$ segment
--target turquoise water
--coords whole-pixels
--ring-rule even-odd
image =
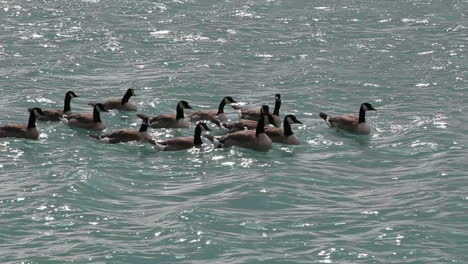
[[[0,123],[27,123],[27,107],[61,108],[65,91],[74,90],[80,97],[72,100],[72,110],[91,111],[88,102],[122,96],[126,89],[133,88],[137,96],[132,99],[144,114],[173,113],[178,100],[185,99],[196,109],[216,108],[221,98],[228,95],[250,107],[273,103],[275,92],[283,96],[282,115],[293,113],[305,124],[293,128],[303,143],[299,146],[275,145],[269,153],[261,153],[235,148],[218,150],[207,144],[202,151],[158,152],[149,145],[137,143],[112,145],[100,144],[90,139],[87,131],[71,129],[59,123],[39,123],[40,140],[0,139],[0,263],[409,263],[467,263],[468,215],[467,145],[468,1],[392,0],[374,1],[308,1],[252,0],[246,1],[128,0],[48,1],[2,0],[0,6]],[[321,110],[330,114],[356,113],[361,102],[370,102],[379,111],[369,113],[367,119],[373,129],[370,136],[354,136],[329,129],[317,115]],[[140,126],[135,113],[113,112],[102,116],[108,131]],[[192,135],[193,128],[185,130],[150,130],[154,139]],[[228,106],[227,114],[233,121],[239,117]],[[220,135],[224,132],[214,128],[212,134]]]

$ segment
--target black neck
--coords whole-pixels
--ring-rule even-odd
[[[194,144],[195,146],[199,146],[202,145],[201,134],[202,131],[200,126],[198,124],[195,129],[194,136]]]
[[[121,103],[122,105],[128,102],[131,96],[132,96],[131,92],[126,92],[121,101]]]
[[[365,111],[363,106],[361,106],[359,114],[359,123],[364,123],[366,122],[365,117],[365,115],[366,111]]]
[[[72,97],[68,94],[65,96],[64,103],[64,113],[70,111],[71,111],[71,105],[70,107]]]
[[[28,129],[35,128],[36,126],[36,117],[34,111],[31,111],[30,114],[28,122],[28,126],[27,127]]]
[[[279,124],[276,124],[276,122],[274,118],[273,119],[273,115],[269,114],[267,115],[268,121],[269,123],[275,126],[279,126]]]
[[[281,106],[281,100],[276,100],[274,109],[273,114],[274,115],[280,116],[279,115],[279,110]]]
[[[184,112],[183,108],[182,108],[179,103],[177,106],[177,109],[176,120],[183,119],[184,117]]]
[[[140,127],[139,132],[146,132],[148,128],[149,124],[148,125],[148,120],[143,120],[143,121]]]
[[[93,112],[93,118],[94,122],[102,122],[100,117],[100,113],[97,108],[98,107],[94,107]]]
[[[256,129],[256,136],[257,136],[262,133],[265,133],[264,129],[265,123],[265,119],[264,121],[265,116],[263,115],[261,115],[258,121]]]
[[[217,114],[219,114],[224,113],[225,101],[225,99],[223,99],[219,105],[218,111]]]
[[[287,119],[285,117],[284,123],[283,121],[284,136],[286,137],[290,136],[294,134],[292,130],[291,126]]]

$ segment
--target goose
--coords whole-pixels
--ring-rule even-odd
[[[127,89],[127,90],[123,97],[121,98],[117,98],[111,99],[102,103],[104,105],[105,109],[110,110],[116,109],[122,111],[137,111],[137,106],[129,101],[130,97],[135,96],[134,90],[132,89]],[[89,103],[89,105],[93,106],[97,103]]]
[[[201,110],[193,113],[189,115],[192,121],[206,120],[210,121],[218,126],[220,126],[220,122],[225,122],[227,121],[227,117],[225,116],[224,109],[225,105],[228,104],[236,103],[236,102],[231,96],[227,96],[222,99],[222,100],[219,105],[218,110]]]
[[[60,121],[64,114],[71,114],[71,106],[70,108],[71,103],[71,99],[74,98],[79,97],[72,91],[68,91],[65,95],[64,104],[64,108],[62,109],[49,109],[43,110],[44,114],[45,115],[40,115],[36,118],[41,121]]]
[[[322,112],[320,112],[319,116],[326,121],[329,127],[335,127],[352,133],[361,134],[369,134],[371,129],[369,125],[366,123],[365,116],[366,111],[377,111],[371,104],[367,103],[362,103],[359,112],[359,116],[353,115],[352,114],[348,115],[344,115],[332,117]]]
[[[293,132],[291,126],[293,124],[303,124],[293,115],[287,115],[284,119],[283,124],[283,128],[271,127],[267,127],[265,130],[266,133],[271,140],[276,143],[288,144],[295,145],[299,145],[300,141],[297,137]]]
[[[192,109],[192,107],[187,103],[189,102],[183,100],[178,102],[176,110],[177,111],[175,115],[173,114],[164,114],[151,118],[150,123],[150,127],[153,128],[187,128],[189,127],[189,123],[184,119],[184,109]]]
[[[105,125],[102,121],[100,117],[100,112],[109,112],[105,109],[104,104],[98,103],[93,106],[93,113],[80,113],[69,115],[64,115],[64,118],[62,118],[62,122],[69,126],[74,127],[84,128],[84,129],[101,131],[105,129]]]
[[[242,119],[258,121],[260,115],[261,114],[259,109],[240,109],[239,107],[235,106],[233,107],[237,110],[240,110],[240,115]],[[281,124],[281,120],[279,116],[279,110],[281,106],[281,95],[276,93],[275,98],[275,105],[274,110],[272,115],[275,122],[275,124]],[[266,123],[267,124],[272,124],[269,119]]]
[[[243,130],[251,130],[256,129],[257,125],[258,122],[252,120],[242,119],[234,123],[230,124],[223,123],[222,126],[227,129],[230,133],[232,133]],[[274,117],[269,113],[269,106],[267,105],[262,105],[262,107],[258,111],[264,114],[264,118],[266,118],[265,123],[266,124],[270,123],[277,127],[279,123],[278,123],[274,121]]]
[[[143,114],[136,114],[141,120],[142,118],[142,123],[139,130],[129,129],[123,129],[114,131],[111,133],[103,135],[90,135],[90,137],[94,138],[102,142],[113,144],[117,143],[133,141],[142,141],[151,142],[153,141],[149,135],[148,135],[147,131],[149,124],[149,117]]]
[[[216,143],[218,148],[222,147],[225,148],[233,146],[250,149],[257,151],[269,151],[272,147],[272,140],[266,135],[264,127],[265,123],[264,115],[261,114],[257,124],[256,130],[247,130],[239,131],[232,133],[226,135],[219,138],[216,138],[210,135],[205,135],[205,137],[214,143]]]
[[[38,139],[39,133],[36,127],[36,118],[45,114],[39,107],[37,107],[27,109],[30,113],[28,123],[27,125],[21,124],[9,124],[0,126],[0,138],[10,137],[19,138],[34,139]]]
[[[193,147],[200,147],[203,143],[201,137],[202,131],[212,131],[205,123],[199,122],[195,128],[194,137],[178,137],[162,141],[158,141],[155,143],[155,147],[163,151],[176,151],[189,149]]]

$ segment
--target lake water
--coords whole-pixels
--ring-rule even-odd
[[[241,0],[206,1],[172,0],[120,0],[54,1],[0,0],[0,124],[28,122],[27,107],[62,108],[65,91],[72,90],[81,97],[72,100],[73,111],[92,111],[86,103],[122,96],[129,87],[135,89],[136,96],[131,99],[142,113],[153,116],[163,113],[174,113],[177,101],[186,99],[195,110],[216,109],[222,97],[229,95],[249,108],[267,104],[273,105],[275,92],[282,95],[281,115],[294,114],[303,124],[292,128],[303,143],[298,146],[274,145],[272,151],[261,153],[237,148],[217,149],[207,143],[201,151],[160,152],[143,143],[109,145],[98,143],[87,136],[89,132],[70,128],[60,123],[39,122],[40,140],[0,139],[0,263],[217,263],[467,263],[468,219],[467,97],[468,59],[468,1],[414,0],[329,1]],[[332,115],[357,113],[362,102],[369,102],[379,111],[366,115],[372,129],[370,136],[357,136],[329,129],[317,115],[321,110]],[[138,128],[140,122],[134,113],[113,111],[101,115],[109,131],[124,128]],[[193,135],[193,126],[189,129],[150,130],[155,139]],[[228,118],[238,120],[237,112],[226,106]],[[214,136],[225,132],[212,126]]]

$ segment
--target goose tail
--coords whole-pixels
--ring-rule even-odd
[[[211,142],[212,142],[215,147],[218,148],[222,148],[223,146],[223,145],[215,136],[208,134],[204,134],[203,136]]]
[[[99,142],[106,143],[110,143],[110,138],[105,136],[93,135],[92,134],[88,136],[90,136],[90,137],[95,139],[99,141]]]
[[[60,122],[61,122],[66,125],[70,124],[69,123],[68,116],[66,115],[62,115],[64,116],[60,117]]]

